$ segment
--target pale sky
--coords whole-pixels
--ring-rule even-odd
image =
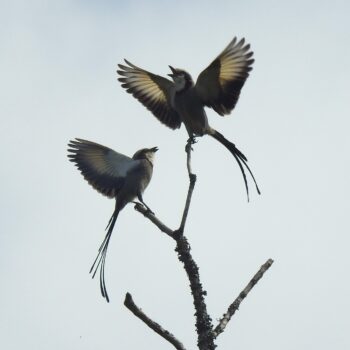
[[[92,280],[88,272],[105,234],[104,230],[115,204],[92,189],[66,157],[66,145],[71,138],[80,137],[103,144],[130,156],[139,148],[159,146],[153,179],[143,198],[160,219],[174,229],[179,225],[188,185],[185,164],[185,128],[173,131],[163,126],[139,103],[119,86],[115,70],[124,58],[157,74],[169,74],[168,65],[187,69],[195,77],[215,58],[234,36],[243,37],[250,43],[256,60],[236,108],[230,116],[222,118],[211,110],[207,110],[210,123],[245,152],[262,191],[261,197],[252,190],[251,203],[246,202],[244,186],[238,167],[228,151],[208,136],[198,140],[193,155],[193,169],[198,178],[190,211],[186,233],[199,266],[203,284],[208,293],[207,304],[215,323],[267,258],[273,258],[275,263],[244,302],[218,341],[218,349],[323,350],[345,350],[350,348],[349,332],[350,294],[349,267],[349,156],[350,6],[348,1],[147,1],[14,1],[0,1],[1,151],[2,169],[0,257],[0,348],[8,350],[115,349],[167,349],[172,347],[131,314],[123,305],[125,293],[130,292],[139,306],[151,317],[177,336],[189,350],[195,348],[194,312],[186,275],[174,252],[174,242],[128,205],[119,216],[110,245],[106,266],[106,281],[111,301],[108,305],[100,294],[98,279]]]

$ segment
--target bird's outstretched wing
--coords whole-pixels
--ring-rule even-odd
[[[170,100],[174,85],[170,80],[142,69],[125,60],[127,66],[119,64],[120,70],[116,71],[121,77],[117,79],[123,84],[120,85],[124,88],[143,104],[146,108],[150,110],[158,120],[167,126],[173,129],[179,128],[181,124],[181,119],[177,112],[171,107]]]
[[[123,184],[128,171],[137,165],[138,161],[132,159],[109,148],[93,142],[77,138],[75,140],[71,140],[68,144],[68,158],[75,164],[89,184],[93,186],[98,191],[107,197],[114,198]]]
[[[236,36],[215,60],[204,70],[200,74],[197,80],[195,87],[200,98],[205,105],[214,109],[218,114],[222,116],[230,113],[237,103],[241,90],[251,70],[254,59],[252,59],[253,53],[250,49],[250,44],[245,45],[244,38],[237,42]]]

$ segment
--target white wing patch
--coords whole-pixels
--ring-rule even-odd
[[[127,92],[131,94],[156,116],[156,118],[167,126],[173,129],[179,128],[181,124],[181,120],[179,116],[169,103],[174,86],[172,82],[165,78],[146,71],[125,60],[127,66],[121,64],[117,65],[120,69],[116,71],[121,77],[117,79],[122,83],[121,86],[126,89]]]
[[[237,39],[235,37],[218,58],[220,59],[220,66],[219,83],[223,86],[228,82],[241,78],[245,78],[247,70],[247,61],[250,56],[249,52],[247,56],[246,52],[250,50],[250,45],[244,45],[244,39],[240,40],[239,44],[236,44]]]

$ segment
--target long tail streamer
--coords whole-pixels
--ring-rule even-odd
[[[90,270],[90,273],[93,273],[92,278],[94,278],[99,268],[100,268],[100,287],[102,296],[109,302],[109,298],[106,287],[105,278],[105,264],[108,246],[115,223],[119,214],[119,210],[116,209],[112,215],[106,228],[107,233],[100,247],[99,246],[98,254]]]
[[[261,193],[254,176],[252,172],[247,163],[247,159],[243,153],[231,142],[225,138],[222,134],[215,130],[214,131],[214,132],[210,134],[210,135],[226,147],[235,158],[239,166],[242,173],[245,185],[248,200],[249,202],[249,191],[247,179],[243,165],[245,166],[252,178],[255,184],[258,194],[262,194]]]

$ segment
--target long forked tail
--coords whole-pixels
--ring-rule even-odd
[[[227,148],[230,152],[235,158],[239,166],[242,173],[245,184],[248,201],[249,201],[249,192],[247,179],[243,165],[245,166],[252,178],[255,184],[258,194],[260,194],[261,193],[254,176],[247,163],[247,159],[243,153],[231,142],[225,138],[222,134],[217,131],[211,128],[211,132],[209,134]]]
[[[107,232],[105,237],[98,251],[98,254],[90,270],[90,273],[93,273],[92,278],[94,278],[99,268],[100,268],[100,287],[102,296],[109,302],[109,298],[106,287],[105,280],[105,274],[104,276],[105,269],[105,265],[106,257],[108,246],[113,230],[115,224],[120,210],[116,208],[113,213],[106,228]]]

